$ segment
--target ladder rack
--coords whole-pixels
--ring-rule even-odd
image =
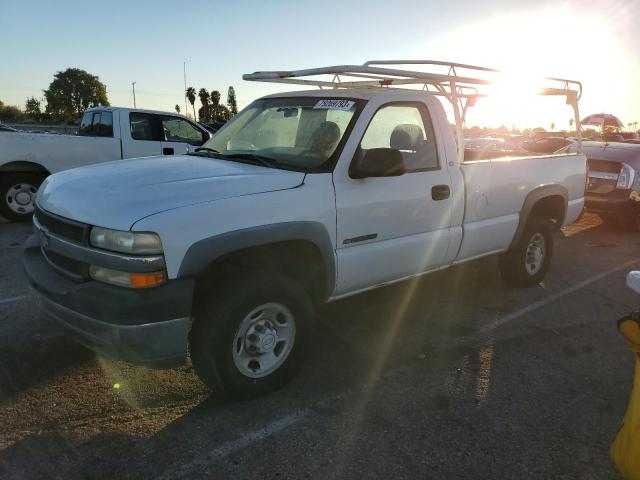
[[[360,65],[343,65],[287,71],[265,71],[242,75],[244,80],[312,86],[323,88],[340,89],[354,88],[375,89],[394,87],[413,87],[437,96],[443,96],[452,104],[456,125],[459,159],[462,160],[464,153],[464,142],[463,127],[468,107],[473,106],[479,97],[487,97],[490,93],[490,86],[498,79],[501,71],[490,68],[451,62],[428,60],[372,60]],[[578,102],[582,94],[582,85],[579,81],[552,77],[544,77],[538,95],[565,96],[567,104],[573,108],[578,138],[578,150],[581,151],[581,127],[578,106]],[[442,71],[429,71],[409,70],[402,68],[411,65],[427,67],[431,70],[444,70]]]

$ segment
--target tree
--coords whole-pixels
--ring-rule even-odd
[[[555,129],[555,124],[553,121],[550,126],[550,131],[554,131]]]
[[[215,90],[213,90],[210,95],[211,108],[212,114],[212,120],[215,124],[218,120],[217,115],[219,108],[220,101],[221,95],[219,91]]]
[[[196,119],[195,108],[194,103],[195,105],[196,95],[196,90],[192,87],[188,87],[186,91],[186,96],[189,102],[192,106],[194,118],[195,121]]]
[[[175,110],[179,115],[181,111],[181,110],[179,105],[177,103],[174,108],[175,108]]]
[[[14,121],[22,119],[23,113],[18,106],[9,106],[2,104],[0,107],[0,121]]]
[[[28,97],[25,103],[25,108],[24,112],[27,117],[35,121],[39,121],[42,115],[41,106],[40,101],[33,97]]]
[[[215,110],[214,115],[217,120],[215,121],[220,122],[224,122],[228,121],[231,116],[232,116],[230,110],[225,105],[221,104],[219,104]]]
[[[199,112],[199,121],[209,121],[209,93],[205,88],[201,88],[198,93],[198,96],[202,105],[202,107]]]
[[[109,105],[106,88],[104,84],[100,82],[98,77],[78,68],[70,68],[66,70],[55,74],[54,79],[44,93],[47,103],[46,112],[52,115],[53,120],[69,122],[76,121],[87,108],[99,105]]]
[[[238,113],[236,95],[233,86],[230,86],[228,90],[227,104],[229,108],[230,112],[232,116]]]
[[[572,118],[570,118],[569,121],[570,131],[572,128],[574,123],[574,119]]]

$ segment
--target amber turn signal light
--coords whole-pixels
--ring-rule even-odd
[[[165,283],[167,279],[165,272],[156,272],[152,273],[140,273],[130,274],[131,287],[136,288],[146,288],[158,286]]]

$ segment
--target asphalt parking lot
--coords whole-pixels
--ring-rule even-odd
[[[385,478],[466,479],[531,478],[604,479],[617,477],[608,457],[608,448],[622,419],[631,387],[634,360],[615,329],[615,321],[640,303],[640,298],[625,288],[625,272],[640,267],[640,236],[603,225],[598,217],[589,215],[557,235],[553,266],[544,284],[524,291],[507,287],[500,279],[495,258],[487,258],[419,279],[327,305],[319,312],[315,345],[301,374],[289,387],[261,399],[233,403],[210,396],[188,365],[179,370],[155,371],[104,361],[73,342],[54,324],[35,308],[21,269],[21,246],[31,231],[29,225],[0,223],[0,478]]]

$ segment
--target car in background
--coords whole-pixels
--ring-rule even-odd
[[[575,143],[573,140],[563,137],[545,137],[532,141],[530,140],[523,143],[523,148],[532,153],[541,154],[550,154],[567,147],[568,146]]]
[[[640,144],[616,142],[599,142],[589,141],[583,143],[583,152],[587,157],[588,175],[585,196],[585,210],[599,214],[603,220],[614,222],[631,231],[640,231]],[[573,145],[563,149],[562,153],[575,153],[578,145]]]
[[[517,144],[519,142],[501,135],[495,136],[465,138],[465,161],[485,160],[513,156],[525,156],[529,153]]]
[[[14,128],[7,125],[3,124],[0,123],[0,131],[9,132],[18,132],[18,130]]]

